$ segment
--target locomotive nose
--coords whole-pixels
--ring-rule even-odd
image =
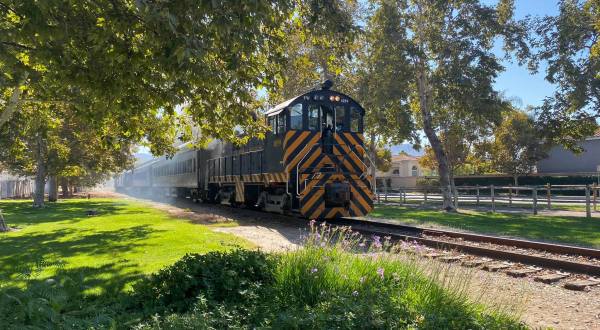
[[[350,185],[344,182],[336,182],[332,183],[325,184],[325,207],[349,207],[350,203],[351,196]]]

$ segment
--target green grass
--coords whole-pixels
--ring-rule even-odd
[[[414,207],[378,205],[369,215],[374,218],[391,219],[407,224],[416,225],[435,225],[465,230],[480,233],[502,235],[530,239],[573,244],[600,248],[600,219],[596,218],[553,216],[537,216],[525,214],[514,214],[468,211],[464,211],[460,213],[447,213],[433,209],[422,209]]]
[[[73,277],[84,277],[87,291],[97,293],[108,290],[121,291],[129,288],[131,283],[145,274],[151,273],[178,260],[185,254],[227,250],[236,246],[249,247],[250,243],[231,235],[212,231],[207,227],[169,216],[166,212],[154,209],[147,204],[127,200],[105,199],[81,200],[73,199],[51,204],[42,209],[33,209],[30,201],[0,201],[0,207],[8,224],[17,227],[16,231],[0,234],[0,286],[23,285],[26,275],[32,271],[37,278],[51,277],[58,273]],[[86,210],[94,209],[100,212],[95,216],[86,216]]]

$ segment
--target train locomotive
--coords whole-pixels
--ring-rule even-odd
[[[263,140],[253,139],[241,147],[221,140],[213,140],[205,149],[193,149],[184,144],[171,159],[162,158],[149,161],[116,177],[116,191],[141,194],[164,194],[190,198],[199,201],[257,208],[270,212],[285,213],[297,213],[304,217],[312,219],[323,219],[364,216],[372,210],[374,194],[374,182],[370,172],[373,165],[367,154],[364,141],[363,126],[364,109],[350,97],[331,89],[331,82],[326,81],[321,87],[283,102],[265,113],[266,121],[271,128]]]

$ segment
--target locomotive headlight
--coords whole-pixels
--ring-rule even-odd
[[[338,102],[340,101],[340,96],[335,96],[335,101],[339,101]]]
[[[332,100],[332,102],[335,101],[335,98],[332,94],[329,98],[331,102]]]

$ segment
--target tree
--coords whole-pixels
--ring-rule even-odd
[[[255,120],[260,104],[255,98],[256,90],[275,86],[282,62],[283,28],[287,23],[293,8],[292,0],[246,2],[185,0],[168,2],[120,0],[68,1],[3,0],[0,4],[0,125],[1,133],[6,133],[6,125],[15,119],[15,114],[26,107],[46,108],[54,104],[69,104],[77,116],[91,125],[100,138],[106,137],[102,130],[106,121],[119,123],[119,136],[148,143],[154,154],[172,153],[173,131],[170,127],[179,126],[184,139],[190,139],[189,129],[175,108],[183,105],[183,112],[202,131],[201,138],[220,138],[242,143],[253,136],[261,136],[266,129],[264,123]],[[20,122],[23,130],[34,135],[27,137],[37,152],[36,188],[42,189],[47,175],[42,156],[48,151],[48,141],[44,140],[45,130],[35,131],[33,123]],[[236,132],[239,127],[247,134],[241,136]],[[40,124],[40,129],[52,123]]]
[[[374,160],[376,169],[382,172],[388,172],[390,169],[392,165],[392,157],[391,150],[387,148],[377,148],[376,153],[375,159]]]
[[[492,161],[492,166],[499,172],[509,174],[513,176],[515,185],[518,185],[518,175],[523,174],[532,173],[538,161],[546,156],[546,148],[543,142],[540,138],[541,134],[536,128],[535,121],[525,113],[517,110],[507,113],[502,122],[494,131],[494,139],[490,146],[490,157]]]
[[[359,2],[355,0],[333,0],[329,1],[315,0],[297,0],[293,20],[285,29],[286,40],[284,48],[284,56],[286,65],[282,66],[280,84],[269,93],[269,104],[275,104],[303,93],[327,79],[334,81],[337,89],[343,91],[349,88],[348,80],[352,64],[352,54],[356,49],[356,39],[360,32],[356,19],[358,14]]]
[[[485,124],[496,119],[502,107],[493,86],[494,78],[503,69],[498,58],[493,52],[494,42],[500,37],[504,38],[506,50],[518,49],[521,59],[528,53],[524,39],[526,32],[524,26],[512,19],[512,1],[500,1],[495,8],[481,4],[479,0],[441,1],[420,0],[402,1],[381,0],[373,2],[377,8],[370,21],[385,35],[371,41],[373,47],[386,47],[396,44],[400,45],[393,55],[397,74],[394,80],[400,84],[409,86],[407,98],[403,101],[411,107],[417,127],[423,130],[437,161],[444,209],[449,210],[455,209],[451,194],[450,166],[447,153],[440,138],[444,122],[451,118],[465,118],[471,122]]]
[[[122,120],[128,118],[153,118],[153,109],[160,109],[172,116],[177,105],[186,105],[186,110],[207,136],[237,140],[234,127],[241,126],[246,132],[258,134],[264,128],[254,120],[253,113],[259,107],[254,97],[256,89],[263,86],[272,87],[282,62],[281,49],[285,36],[282,31],[292,9],[292,1],[270,1],[238,2],[220,1],[200,2],[191,0],[172,2],[113,0],[87,1],[61,1],[8,0],[2,2],[1,35],[6,36],[0,42],[0,65],[4,74],[1,83],[7,92],[36,87],[34,98],[43,101],[67,101],[80,104],[82,112],[96,120],[112,114]],[[154,142],[158,153],[165,150],[154,135],[147,134],[132,122],[131,133],[140,135]],[[7,110],[12,109],[13,102],[7,102]]]
[[[13,118],[0,133],[0,159],[11,171],[24,176],[36,176],[36,188],[34,196],[34,206],[43,206],[44,200],[44,186],[46,177],[58,177],[74,179],[86,178],[95,175],[101,175],[98,179],[123,169],[132,163],[132,147],[135,140],[118,134],[124,130],[119,123],[106,121],[103,126],[99,129],[94,125],[81,120],[69,105],[61,104],[53,104],[45,106],[35,103],[29,105],[25,105],[22,110],[14,114]]]
[[[555,144],[562,144],[571,149],[578,151],[577,142],[592,134],[597,127],[596,120],[600,115],[600,2],[596,0],[581,1],[577,0],[562,0],[559,4],[559,14],[555,16],[547,16],[532,21],[536,34],[533,44],[538,51],[535,55],[535,60],[534,72],[538,69],[537,65],[543,62],[547,63],[546,80],[556,86],[554,93],[551,97],[546,98],[542,106],[536,109],[536,119],[547,142]]]

